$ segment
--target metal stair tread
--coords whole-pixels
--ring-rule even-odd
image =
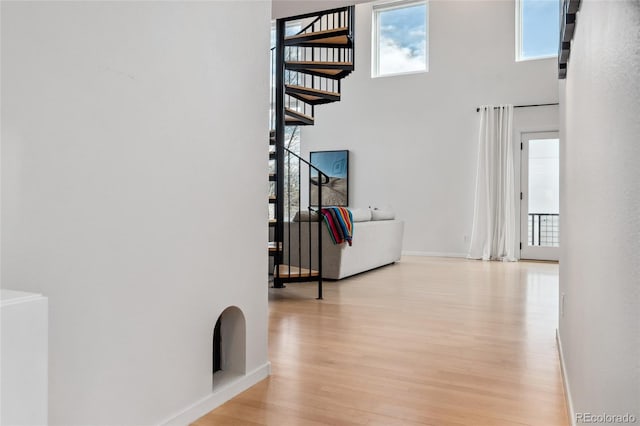
[[[274,275],[280,278],[285,280],[290,278],[294,279],[301,278],[318,277],[319,273],[317,270],[309,269],[291,265],[283,264],[278,264],[274,269]]]
[[[285,40],[290,40],[308,37],[311,36],[317,36],[321,37],[327,35],[335,33],[348,31],[348,27],[339,27],[337,28],[333,28],[325,30],[318,31],[312,32],[307,32],[293,35],[285,37]]]
[[[282,243],[275,244],[277,243],[275,242],[268,242],[268,251],[270,252],[274,252],[281,251],[282,249]]]
[[[301,65],[308,66],[337,66],[352,67],[354,63],[346,61],[285,61],[285,65],[292,65],[296,66],[298,65],[303,66]]]
[[[285,122],[292,123],[298,123],[301,125],[312,125],[314,122],[314,118],[297,111],[285,107]]]
[[[285,45],[292,46],[290,45],[308,46],[312,45],[331,46],[344,46],[349,47],[352,45],[352,41],[349,36],[349,31],[348,27],[341,27],[324,30],[311,32],[306,32],[285,37],[284,41]]]
[[[286,84],[285,87],[289,89],[299,90],[307,92],[311,92],[316,93],[320,95],[329,95],[340,96],[340,93],[336,92],[330,92],[325,90],[315,89],[311,87],[299,86],[297,86],[293,84]]]
[[[317,61],[285,61],[285,68],[291,71],[334,79],[342,79],[351,73],[354,69],[353,62],[339,62]]]
[[[338,92],[332,92],[309,87],[294,85],[287,85],[285,87],[285,93],[294,98],[311,105],[320,105],[340,101],[342,95]]]

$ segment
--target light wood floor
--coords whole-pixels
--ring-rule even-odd
[[[285,290],[270,289],[270,344],[271,376],[197,421],[196,426],[223,425],[508,425],[568,426],[555,339],[557,317],[558,265],[541,263],[507,263],[415,257],[404,257],[401,262],[344,280],[325,283],[325,301],[315,301],[315,284],[289,284]]]

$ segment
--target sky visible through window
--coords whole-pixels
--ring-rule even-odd
[[[531,58],[557,55],[559,39],[559,0],[521,0],[522,14],[522,33],[521,59]]]
[[[393,74],[426,70],[427,46],[426,38],[427,30],[426,21],[427,8],[426,4],[419,4],[406,7],[380,11],[378,16],[379,34],[379,62],[378,75]]]

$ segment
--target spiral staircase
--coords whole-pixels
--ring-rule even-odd
[[[318,298],[322,300],[322,238],[317,238],[313,247],[311,235],[312,226],[317,226],[316,232],[321,235],[322,222],[307,223],[304,231],[300,227],[300,222],[292,222],[292,206],[297,211],[301,210],[301,176],[309,177],[309,185],[318,185],[317,198],[313,200],[309,197],[307,211],[310,216],[322,209],[322,183],[329,178],[307,161],[285,147],[285,131],[288,126],[309,126],[315,123],[315,106],[341,101],[341,80],[354,70],[354,6],[344,7],[280,19],[276,21],[276,41],[272,53],[272,101],[271,130],[269,136],[270,186],[269,203],[273,205],[269,218],[270,234],[268,250],[274,264],[273,281],[275,288],[282,288],[289,282],[318,281]],[[292,226],[297,226],[297,255],[291,250]],[[303,232],[309,232],[307,247],[302,248]],[[293,181],[297,179],[298,189],[297,195],[291,191]],[[291,34],[291,28],[298,30]]]

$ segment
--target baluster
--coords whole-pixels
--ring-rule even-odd
[[[320,216],[320,220],[318,223],[318,295],[317,299],[319,300],[323,299],[322,276],[322,219]],[[322,204],[322,173],[318,171],[319,182],[318,189],[318,212],[321,216]]]
[[[291,156],[290,152],[287,152],[287,193],[287,207],[288,217],[287,224],[288,230],[287,241],[287,253],[288,257],[287,261],[288,267],[288,273],[290,277],[291,270],[291,199],[290,195],[291,191],[290,173],[291,169],[290,164]]]
[[[306,242],[307,246],[305,251],[305,255],[308,256],[305,264],[305,268],[309,269],[309,274],[313,267],[312,254],[312,245],[311,224],[312,210],[310,205],[307,206],[307,211],[309,219],[307,223],[306,234]],[[312,177],[311,172],[311,168],[307,165],[307,169],[309,170],[309,178],[311,181]],[[311,204],[311,201],[308,202]],[[311,185],[311,183],[308,184]]]
[[[299,265],[298,263],[299,268],[302,268],[303,263],[301,255],[302,249],[302,238],[301,240],[302,227],[301,223],[303,218],[300,218],[298,222],[298,259]],[[301,173],[301,162],[299,157],[298,160],[298,175],[297,188],[298,192],[297,197],[297,208],[299,212],[301,212],[300,193],[300,189],[301,179],[300,181]],[[296,129],[297,131],[297,126]]]
[[[540,247],[541,243],[541,215],[538,215],[538,244]]]

